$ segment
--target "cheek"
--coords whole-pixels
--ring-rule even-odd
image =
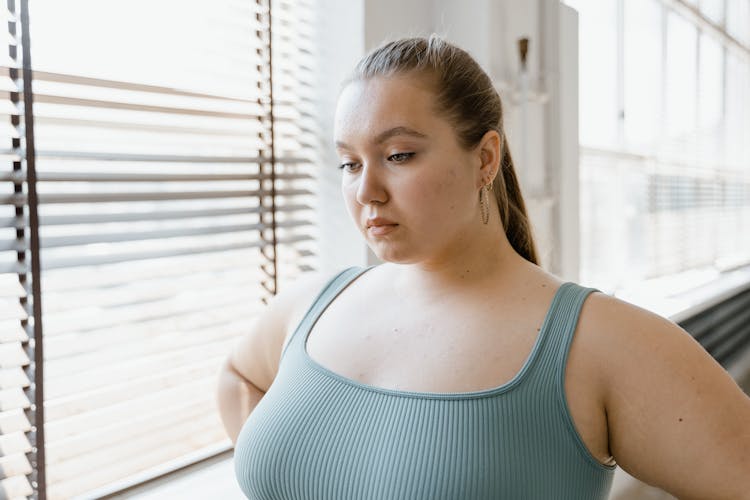
[[[466,214],[470,213],[472,205],[471,192],[471,187],[466,185],[466,179],[459,176],[460,168],[452,168],[444,175],[430,181],[429,185],[423,185],[420,190],[421,198],[420,203],[431,208],[424,214],[431,218],[440,218],[445,222],[452,220],[458,221]]]
[[[410,193],[409,199],[411,200],[410,204],[413,208],[415,217],[416,215],[426,227],[436,227],[432,224],[436,219],[444,222],[455,217],[457,204],[455,197],[456,195],[452,186],[447,180],[430,179],[420,181],[419,185]]]
[[[455,169],[450,169],[446,176],[441,176],[431,181],[429,185],[423,186],[423,190],[428,198],[428,199],[440,201],[448,208],[454,209],[456,205],[456,200],[461,190],[461,186]]]
[[[342,180],[341,190],[342,196],[347,209],[350,214],[354,215],[356,210],[360,209],[360,205],[356,202],[356,186],[352,184],[349,184]]]

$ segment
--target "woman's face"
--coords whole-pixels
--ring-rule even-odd
[[[481,224],[479,213],[478,192],[482,183],[481,158],[477,150],[467,151],[460,146],[451,123],[435,112],[435,96],[426,79],[413,76],[397,76],[350,83],[341,93],[336,110],[334,133],[337,153],[342,167],[341,178],[342,192],[350,215],[372,250],[383,261],[404,263],[455,258],[466,248]],[[368,228],[368,219],[383,218],[395,225]]]

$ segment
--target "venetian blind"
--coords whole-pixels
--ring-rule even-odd
[[[310,116],[314,62],[310,5],[301,0],[247,2],[234,0],[212,2],[164,0],[154,1],[35,0],[31,6],[31,47],[41,268],[40,275],[44,330],[46,491],[50,498],[101,495],[162,473],[171,466],[221,452],[229,447],[215,406],[215,377],[220,364],[270,295],[302,272],[315,267],[314,184],[315,143]]]
[[[2,232],[0,238],[0,451],[0,498],[25,498],[44,486],[44,449],[42,387],[43,376],[40,310],[38,231],[35,189],[32,181],[34,168],[33,129],[29,119],[33,108],[25,100],[24,85],[29,80],[30,70],[22,41],[28,42],[28,19],[25,2],[23,7],[10,0],[0,10],[0,20],[7,29],[2,31],[5,48],[0,55],[0,133],[4,145],[0,147],[0,184],[2,188],[0,195],[0,228]]]

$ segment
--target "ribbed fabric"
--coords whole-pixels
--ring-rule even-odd
[[[564,394],[564,368],[583,300],[594,290],[567,281],[557,290],[532,350],[520,371],[508,382],[493,389],[460,393],[423,393],[377,388],[341,376],[316,363],[305,351],[306,339],[316,319],[341,290],[367,268],[349,268],[336,277],[323,289],[292,336],[283,353],[276,379],[248,418],[240,432],[234,454],[236,477],[245,495],[251,500],[361,500],[469,500],[473,499],[546,500],[606,500],[616,466],[604,466],[589,453],[575,429]]]

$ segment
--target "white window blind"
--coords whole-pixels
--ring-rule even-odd
[[[38,224],[34,183],[25,182],[33,177],[33,128],[27,115],[31,115],[32,107],[23,102],[29,100],[23,86],[29,83],[28,43],[22,45],[22,40],[28,40],[28,19],[26,7],[11,0],[0,7],[0,20],[7,29],[0,31],[5,48],[0,54],[0,124],[0,134],[4,143],[1,147],[0,192],[0,291],[0,451],[0,498],[25,498],[42,489],[45,482],[44,474],[43,393],[42,389],[43,371],[41,338],[40,301]],[[28,131],[31,142],[24,138]]]
[[[41,301],[44,330],[45,490],[50,499],[103,494],[162,473],[174,463],[215,454],[229,448],[215,405],[216,375],[220,364],[240,336],[248,330],[265,299],[306,270],[317,268],[314,218],[316,145],[311,113],[315,62],[311,5],[303,0],[245,2],[229,0],[208,3],[195,0],[67,1],[37,0],[31,2],[30,25],[39,224]],[[22,295],[17,273],[6,267],[7,297]],[[6,320],[16,328],[6,345],[18,345],[20,310]]]
[[[648,0],[573,0],[566,2],[579,11],[581,106],[580,130],[581,152],[581,279],[613,292],[656,277],[686,275],[685,282],[707,279],[723,271],[750,264],[750,43],[750,0],[706,1],[691,2]]]

